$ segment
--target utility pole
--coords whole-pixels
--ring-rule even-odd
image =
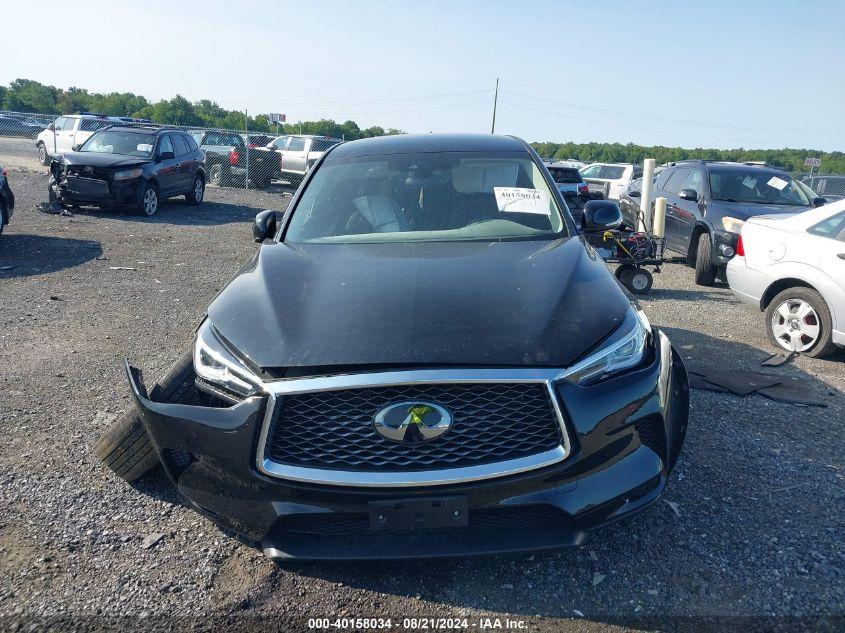
[[[494,101],[493,114],[492,121],[491,134],[495,134],[496,112],[497,107],[498,91],[499,79],[497,76],[494,97]]]

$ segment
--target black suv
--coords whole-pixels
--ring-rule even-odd
[[[652,328],[576,228],[555,184],[530,146],[510,136],[425,134],[371,138],[333,146],[308,172],[285,214],[269,210],[258,214],[253,233],[261,249],[210,305],[191,351],[148,392],[138,369],[127,367],[137,408],[94,449],[116,473],[131,480],[161,461],[169,475],[197,509],[256,543],[272,558],[389,558],[461,555],[580,544],[588,531],[643,509],[659,498],[684,440],[688,411],[687,377],[665,334]],[[586,204],[581,229],[601,233],[622,223],[616,203],[597,199]]]
[[[672,162],[659,174],[654,187],[654,198],[664,196],[667,200],[665,234],[666,248],[686,256],[688,265],[695,267],[695,280],[698,285],[712,286],[717,276],[724,276],[724,268],[734,255],[739,234],[745,220],[756,215],[800,212],[825,203],[824,198],[810,198],[802,187],[785,172],[771,167],[741,163],[700,160]]]
[[[105,207],[129,206],[144,215],[151,216],[156,213],[161,200],[183,194],[189,204],[198,205],[203,201],[205,185],[204,156],[191,136],[181,130],[148,126],[113,126],[96,132],[80,146],[76,146],[51,164],[50,197],[65,206],[91,205]]]

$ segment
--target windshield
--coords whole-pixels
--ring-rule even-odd
[[[582,176],[586,178],[615,180],[623,178],[625,166],[621,165],[592,165],[581,170]]]
[[[96,132],[80,147],[79,152],[90,152],[125,155],[147,158],[151,157],[154,149],[156,140],[155,136],[115,130]]]
[[[369,156],[332,160],[332,156],[317,170],[296,206],[285,237],[288,242],[328,242],[345,243],[473,240],[478,241],[498,241],[508,239],[548,239],[566,234],[564,221],[540,168],[524,153],[471,153],[443,152]]]
[[[573,168],[549,167],[549,171],[556,183],[563,184],[572,184],[581,183],[582,179],[580,173],[577,169]]]
[[[713,170],[709,177],[712,199],[733,202],[777,205],[808,206],[811,202],[804,190],[790,177],[784,173],[744,170]]]

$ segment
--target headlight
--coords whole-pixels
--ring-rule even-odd
[[[210,320],[206,319],[198,330],[194,353],[194,366],[196,374],[201,378],[226,390],[244,396],[253,395],[259,391],[261,380],[247,368],[226,347],[217,336]]]
[[[125,180],[140,177],[143,172],[143,168],[136,168],[132,169],[118,171],[113,174],[113,180]]]
[[[731,233],[739,234],[745,221],[740,219],[728,216],[722,217],[722,224],[725,230]]]
[[[643,360],[651,327],[647,318],[641,310],[636,309],[632,306],[623,322],[599,350],[566,371],[562,377],[576,384],[587,384],[637,365]]]

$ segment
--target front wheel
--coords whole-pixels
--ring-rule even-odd
[[[188,204],[196,206],[202,203],[204,196],[205,183],[201,175],[197,175],[194,179],[191,190],[185,194],[185,198]]]
[[[713,286],[716,278],[716,268],[712,262],[712,245],[710,235],[706,232],[700,234],[698,240],[695,265],[695,283],[702,286]]]
[[[786,290],[775,296],[766,308],[765,314],[767,331],[772,342],[787,351],[800,353],[812,357],[822,357],[832,354],[836,347],[832,340],[832,320],[829,308],[820,294],[815,290],[804,287],[795,287]]]
[[[643,268],[637,267],[630,271],[625,277],[624,283],[629,290],[636,294],[647,294],[650,290],[653,284],[653,276],[649,271]]]
[[[38,156],[40,163],[44,166],[50,165],[50,157],[46,149],[45,143],[38,143],[37,146]]]
[[[141,188],[138,201],[136,205],[136,210],[143,215],[150,217],[155,215],[158,209],[159,201],[159,194],[157,189],[153,183],[145,183]]]

